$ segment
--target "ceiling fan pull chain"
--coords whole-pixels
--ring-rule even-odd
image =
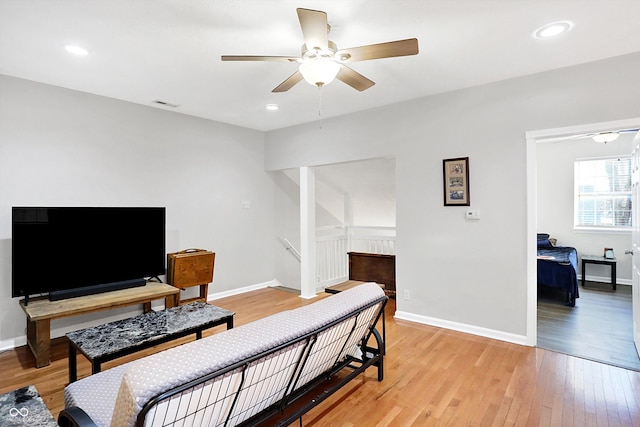
[[[323,126],[322,107],[322,85],[318,85],[318,111],[319,123],[319,127],[321,130]]]

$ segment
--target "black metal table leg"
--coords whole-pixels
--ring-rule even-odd
[[[75,382],[77,379],[77,355],[76,348],[69,342],[68,362],[69,374],[69,383]]]

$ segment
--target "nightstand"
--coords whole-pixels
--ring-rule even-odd
[[[581,257],[582,263],[582,285],[584,288],[586,278],[585,271],[586,264],[592,264],[609,265],[611,268],[611,281],[612,289],[616,291],[616,270],[617,262],[616,258],[606,258],[602,256],[590,255],[584,255]]]

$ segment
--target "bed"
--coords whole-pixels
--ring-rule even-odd
[[[579,295],[577,278],[578,274],[578,260],[577,251],[574,247],[554,246],[550,242],[548,234],[538,234],[537,243],[537,282],[539,286],[543,286],[566,292],[567,294],[567,301],[565,305],[573,307]]]

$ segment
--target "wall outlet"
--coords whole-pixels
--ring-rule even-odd
[[[410,290],[406,289],[403,292],[403,299],[407,301],[410,300]]]

